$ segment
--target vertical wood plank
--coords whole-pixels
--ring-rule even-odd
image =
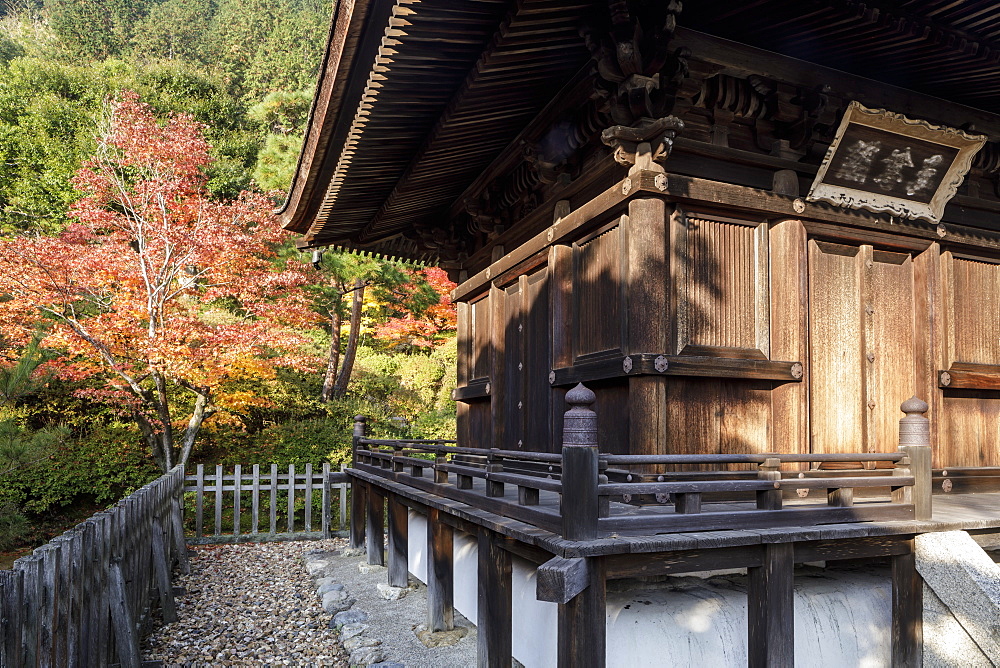
[[[388,584],[397,587],[406,587],[408,583],[408,510],[396,494],[390,493],[388,497],[388,551],[389,555],[388,572]]]
[[[606,587],[604,562],[599,558],[592,558],[589,568],[590,580],[588,586],[567,603],[558,605],[558,632],[557,647],[559,668],[575,668],[579,666],[602,668],[606,665]]]
[[[218,536],[222,534],[222,521],[223,499],[223,469],[221,465],[216,465],[215,482],[215,528],[214,535]]]
[[[233,531],[234,537],[237,541],[241,531],[242,472],[242,465],[238,464],[234,466],[233,487],[234,508]]]
[[[367,493],[367,525],[366,529],[367,537],[367,563],[385,566],[384,524],[385,516],[385,493],[377,485],[369,485]]]
[[[164,532],[159,518],[154,516],[151,535],[151,548],[156,584],[159,595],[162,616],[164,623],[171,623],[177,621],[177,616],[170,576]]]
[[[799,220],[787,220],[774,225],[770,230],[770,264],[771,282],[770,287],[771,309],[770,346],[772,359],[802,362],[802,382],[776,384],[770,392],[771,408],[771,440],[769,450],[774,452],[809,453],[809,423],[808,392],[809,374],[806,321],[808,292],[807,243],[805,228]]]
[[[453,630],[454,626],[454,573],[453,528],[440,520],[440,511],[429,507],[427,517],[427,553],[429,560],[427,568],[427,591],[428,627],[432,632]]]
[[[182,486],[178,492],[178,497],[173,499],[173,508],[171,520],[173,524],[173,535],[177,556],[182,574],[190,574],[190,564],[184,531],[183,508],[182,502],[183,496]]]
[[[196,538],[203,538],[204,502],[205,487],[204,482],[204,464],[198,464],[196,468]]]
[[[343,530],[347,525],[348,490],[348,483],[342,482],[338,483],[340,504],[339,511],[339,519],[338,530]],[[341,474],[346,471],[346,465],[342,464],[340,467]]]
[[[120,665],[124,668],[141,668],[141,657],[134,619],[128,600],[125,580],[120,559],[116,558],[111,562],[109,577],[109,593],[110,613],[115,636],[115,644]]]
[[[794,570],[793,547],[791,543],[763,544],[763,566],[748,568],[748,667],[753,668],[780,668],[794,666],[794,631],[793,580]]]
[[[313,491],[312,464],[308,462],[305,469],[305,488],[304,495],[305,499],[304,518],[304,529],[307,533],[312,531],[312,513]]]
[[[494,532],[482,528],[478,537],[478,581],[477,624],[478,630],[477,653],[477,667],[482,668],[509,668],[512,664],[512,561],[510,553],[503,549],[501,542]]]
[[[277,517],[276,513],[277,507],[278,475],[278,468],[276,464],[271,464],[270,481],[269,532],[272,536],[277,533]]]
[[[911,552],[903,555],[896,555],[891,558],[892,584],[892,621],[891,625],[892,645],[892,666],[902,668],[919,668],[922,664],[922,654],[923,636],[922,629],[923,591],[923,581],[916,569],[913,548],[913,540],[910,541]]]
[[[936,417],[931,423],[931,444],[939,444],[938,435],[942,419],[942,394],[937,388],[937,370],[949,368],[943,365],[945,332],[946,324],[943,316],[941,259],[940,244],[934,243],[913,259],[914,305],[913,321],[914,325],[913,347],[914,353],[914,379],[915,395],[924,398],[930,405],[930,414]],[[935,452],[934,467],[949,466],[941,458],[939,453]]]
[[[288,464],[288,533],[295,533],[295,464]]]
[[[23,573],[22,588],[22,602],[23,608],[21,616],[22,626],[22,664],[29,667],[38,665],[40,634],[40,607],[44,594],[42,578],[42,559],[37,553],[18,558],[13,567]]]
[[[0,570],[0,666],[15,668],[22,668],[22,622],[21,618],[23,585],[24,577],[22,572],[15,570]]]
[[[110,569],[112,549],[112,521],[110,512],[100,513],[98,525],[99,547],[98,553],[100,578],[98,584],[98,599],[97,604],[98,616],[97,637],[103,640],[98,645],[98,657],[96,665],[106,665],[110,660],[110,643],[106,641],[111,637],[111,630],[109,588]]]
[[[458,356],[457,367],[457,387],[463,387],[467,385],[470,378],[471,366],[473,362],[471,314],[472,310],[469,304],[465,302],[456,303]],[[456,417],[457,437],[459,442],[465,444],[469,443],[470,423],[470,416],[468,405],[464,402],[456,402]],[[341,528],[345,525],[341,521]]]
[[[259,506],[260,484],[260,475],[259,464],[254,464],[252,471],[252,503],[251,534],[257,534],[259,527]]]
[[[330,479],[330,462],[323,462],[322,475],[323,482],[321,504],[321,531],[324,538],[331,538],[330,521],[330,511],[331,495],[332,489]]]
[[[69,664],[74,665],[81,665],[81,629],[83,625],[85,604],[83,585],[84,571],[82,541],[82,527],[77,526],[66,533],[67,539],[63,545],[68,558],[68,565],[69,613],[67,619],[67,652],[66,657]]]
[[[50,667],[56,666],[54,653],[55,645],[54,633],[57,625],[57,614],[60,594],[58,573],[59,561],[59,553],[53,544],[46,544],[35,550],[35,554],[40,555],[42,562],[41,571],[43,587],[42,596],[39,608],[40,623],[39,628],[39,643],[38,666],[43,667]]]

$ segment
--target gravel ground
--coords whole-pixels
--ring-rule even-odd
[[[186,594],[177,598],[178,622],[161,627],[145,640],[145,660],[161,660],[168,666],[200,667],[207,666],[348,666],[348,656],[338,642],[339,634],[328,626],[333,616],[323,611],[316,596],[314,582],[304,568],[302,558],[305,553],[316,550],[338,550],[347,543],[343,538],[320,541],[284,542],[191,547],[191,574],[177,577],[174,585],[186,588]]]

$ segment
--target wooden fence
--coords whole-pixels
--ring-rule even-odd
[[[0,570],[0,667],[13,668],[44,666],[102,666],[117,663],[124,667],[141,666],[139,639],[149,630],[153,608],[159,607],[165,623],[176,619],[170,572],[176,562],[187,571],[180,502],[185,475],[180,465],[110,508],[97,514],[15,562],[12,570]]]
[[[230,473],[216,465],[214,473],[206,475],[203,465],[198,465],[195,474],[187,476],[184,491],[194,498],[194,537],[188,541],[197,544],[330,537],[334,531],[345,530],[349,483],[345,474],[331,471],[330,463],[324,463],[318,472],[308,463],[300,473],[293,464],[280,473],[277,465],[271,465],[270,470],[262,472],[259,465],[255,465],[248,471],[241,465],[235,465]],[[206,495],[214,502],[214,524],[206,533],[205,520]],[[318,494],[320,498],[319,527],[314,527],[314,502]],[[331,507],[336,492],[338,499],[338,512],[334,513]],[[296,514],[302,515],[302,529],[297,531]],[[297,510],[298,501],[304,505],[301,511]],[[263,504],[265,517],[260,512]]]

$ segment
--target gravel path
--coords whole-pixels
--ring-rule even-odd
[[[347,655],[338,642],[339,634],[328,626],[333,615],[324,612],[316,595],[313,581],[304,568],[302,558],[305,553],[316,550],[336,550],[346,545],[344,538],[320,541],[284,542],[192,547],[190,575],[178,577],[174,585],[186,588],[186,594],[177,598],[179,621],[162,627],[145,640],[145,660],[161,660],[168,666],[200,667],[211,666],[348,666]]]

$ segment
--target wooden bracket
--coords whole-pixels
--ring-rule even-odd
[[[590,567],[589,560],[585,558],[565,558],[556,556],[537,568],[536,593],[537,600],[566,604],[589,586],[590,580]]]
[[[479,399],[490,398],[492,388],[489,376],[469,381],[467,385],[462,387],[457,387],[453,390],[452,395],[453,400],[461,402],[466,402]]]
[[[1000,366],[964,363],[955,363],[947,370],[938,370],[938,383],[941,388],[952,389],[1000,390]]]
[[[653,375],[721,377],[794,382],[802,381],[803,373],[802,364],[798,362],[716,357],[707,357],[680,355],[669,356],[655,353],[637,353],[627,356],[616,356],[600,360],[584,362],[552,370],[549,377],[552,386],[572,385],[578,383],[617,377]]]

